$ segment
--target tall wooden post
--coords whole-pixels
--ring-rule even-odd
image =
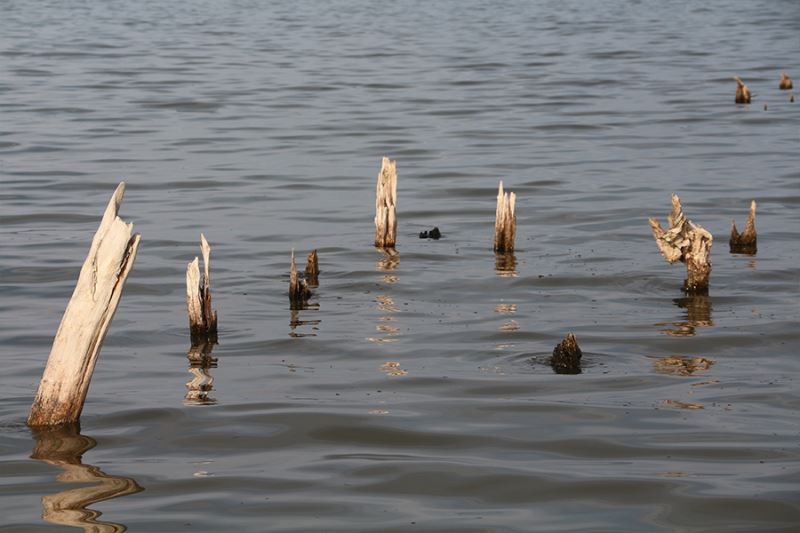
[[[394,248],[396,244],[396,229],[397,223],[396,214],[397,181],[396,162],[383,156],[381,169],[378,177],[376,191],[376,208],[375,223],[376,229],[375,246],[382,248]]]

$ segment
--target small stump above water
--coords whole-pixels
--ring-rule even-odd
[[[569,333],[562,342],[557,345],[553,351],[552,357],[550,361],[551,366],[556,373],[561,374],[580,374],[581,370],[580,361],[582,356],[582,352],[579,347],[574,333]]]
[[[755,227],[756,205],[755,199],[751,203],[748,219],[743,232],[739,233],[736,227],[735,221],[732,222],[731,234],[729,244],[731,253],[739,253],[753,255],[757,254],[757,236]]]
[[[204,271],[201,277],[198,256],[187,265],[186,280],[187,294],[186,298],[192,344],[201,344],[205,342],[217,343],[217,312],[213,310],[210,286],[210,245],[202,233],[201,235],[201,248],[204,265]]]
[[[510,253],[514,251],[516,228],[515,206],[516,196],[514,192],[506,193],[504,190],[502,181],[500,181],[497,198],[495,229],[494,247],[494,251],[498,253]]]
[[[738,76],[734,76],[733,80],[734,79],[737,83],[735,98],[735,103],[740,104],[747,104],[751,103],[751,94],[748,88],[744,83]]]
[[[290,277],[289,296],[291,309],[301,309],[305,307],[311,295],[311,291],[308,287],[307,282],[298,276],[296,265],[294,250],[292,250],[291,258]]]

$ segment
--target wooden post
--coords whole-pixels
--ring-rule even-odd
[[[117,215],[126,188],[123,181],[117,187],[108,204],[99,227],[92,241],[88,255],[81,269],[77,283],[59,326],[28,420],[29,426],[47,426],[78,422],[101,346],[119,302],[124,284],[133,265],[140,240],[140,234],[132,235],[133,225],[123,221]]]
[[[736,93],[735,98],[735,103],[751,103],[751,94],[748,88],[744,83],[738,76],[734,76],[733,80],[734,79],[737,83]]]
[[[793,83],[790,77],[786,73],[782,71],[781,74],[781,79],[779,85],[780,90],[789,90],[793,89]]]
[[[650,217],[649,221],[657,246],[669,264],[679,260],[686,264],[687,276],[684,285],[684,291],[690,294],[707,294],[711,269],[710,252],[712,246],[713,238],[709,232],[700,226],[694,224],[684,216],[679,197],[673,193],[672,198],[672,211],[668,218],[668,228],[664,231],[656,219]]]
[[[320,270],[319,270],[317,250],[313,250],[308,256],[306,265],[305,270],[305,280],[308,285],[314,287],[318,286],[318,278]]]
[[[563,374],[577,374],[581,373],[580,361],[582,356],[582,352],[579,347],[574,333],[569,333],[562,342],[555,347],[551,360],[551,366],[556,373]]]
[[[497,199],[494,246],[494,251],[500,253],[508,253],[514,251],[514,245],[516,230],[515,201],[516,197],[515,193],[505,193],[503,187],[503,182],[500,180]]]
[[[396,206],[397,184],[396,161],[392,161],[386,157],[383,157],[381,169],[377,181],[375,227],[376,225],[375,246],[382,248],[394,248],[396,244]]]
[[[291,259],[289,296],[291,309],[301,309],[306,305],[311,293],[305,280],[299,278],[296,266],[294,250],[292,250]]]
[[[210,286],[210,247],[205,237],[201,233],[201,248],[204,264],[204,274],[201,279],[198,256],[188,264],[186,273],[187,307],[192,344],[196,344],[208,341],[215,343],[217,339],[217,313],[212,308],[212,302]]]
[[[757,253],[757,236],[755,227],[756,205],[756,201],[752,199],[748,219],[744,230],[741,234],[737,230],[735,221],[732,222],[731,234],[729,244],[731,253],[740,253],[754,255]]]

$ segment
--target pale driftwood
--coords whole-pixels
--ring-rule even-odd
[[[748,88],[744,83],[738,76],[734,76],[733,80],[734,79],[737,83],[735,98],[735,103],[751,103],[751,94]]]
[[[785,72],[781,72],[781,79],[779,85],[780,90],[789,90],[793,89],[793,83],[791,79]]]
[[[304,307],[311,295],[311,292],[305,280],[299,278],[297,271],[294,250],[292,250],[291,259],[289,296],[291,309],[300,309]]]
[[[308,285],[314,287],[318,286],[318,278],[320,270],[319,271],[318,256],[317,251],[313,250],[308,256],[306,265],[305,270],[305,280]]]
[[[744,231],[740,234],[737,230],[735,221],[732,221],[732,226],[729,244],[731,253],[740,253],[752,255],[757,254],[757,235],[755,227],[756,205],[755,200],[752,200],[747,221]]]
[[[186,286],[187,294],[186,299],[191,338],[193,343],[199,343],[205,340],[216,342],[217,338],[217,313],[212,307],[212,301],[210,285],[210,253],[211,249],[205,237],[201,233],[201,248],[204,264],[204,272],[201,278],[198,256],[187,265],[186,280]]]
[[[34,428],[33,432],[36,443],[31,458],[60,467],[62,471],[58,476],[58,481],[72,485],[85,484],[86,486],[73,488],[42,497],[42,519],[48,523],[71,526],[95,533],[118,533],[126,530],[125,525],[97,520],[103,513],[89,508],[92,504],[136,493],[143,490],[136,481],[128,477],[108,475],[95,466],[82,464],[82,454],[96,446],[96,441],[90,437],[81,435],[77,424],[68,424],[64,426],[41,428]]]
[[[580,361],[582,357],[582,352],[573,333],[569,333],[562,342],[557,345],[553,351],[552,357],[550,361],[551,366],[556,373],[563,374],[577,374],[581,373]]]
[[[514,251],[514,246],[516,230],[516,223],[515,206],[516,196],[514,192],[505,193],[503,187],[503,182],[500,181],[497,198],[495,227],[494,250],[499,253],[509,253]]]
[[[46,426],[75,422],[79,419],[102,343],[117,308],[124,284],[133,265],[140,240],[140,234],[132,235],[133,225],[123,221],[117,215],[126,187],[123,181],[117,187],[108,204],[99,227],[92,241],[88,255],[81,269],[77,283],[59,326],[27,423],[32,426]]]
[[[396,162],[383,156],[381,169],[378,177],[376,191],[376,207],[375,224],[376,228],[375,241],[375,246],[382,248],[393,248],[396,244],[396,207],[397,183]]]
[[[656,219],[650,217],[649,222],[657,245],[662,254],[669,263],[680,261],[686,265],[687,273],[687,278],[684,284],[684,290],[691,294],[707,292],[711,269],[710,252],[713,241],[711,233],[687,219],[683,213],[679,197],[673,193],[672,198],[672,210],[668,218],[668,228],[664,230]]]

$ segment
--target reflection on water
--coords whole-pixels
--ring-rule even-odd
[[[319,304],[311,304],[305,303],[301,309],[290,308],[290,329],[289,336],[297,338],[317,335],[314,331],[318,330],[317,326],[321,323],[321,319],[301,320],[300,317],[300,311],[315,311],[319,310]],[[303,326],[311,326],[312,332],[304,333],[298,332],[297,328]]]
[[[367,339],[372,342],[388,343],[397,341],[394,337],[400,336],[400,327],[397,323],[397,319],[390,314],[400,312],[400,309],[396,306],[393,298],[388,295],[378,295],[376,298],[377,308],[380,312],[389,314],[379,317],[376,329],[382,336],[378,337],[371,337]]]
[[[383,272],[390,272],[396,270],[400,262],[400,255],[395,248],[386,248],[381,250],[383,257],[376,264],[377,270]],[[396,281],[396,279],[392,281]]]
[[[660,373],[685,376],[689,376],[699,372],[707,370],[716,363],[712,360],[702,357],[669,356],[657,357],[654,362],[655,370]]]
[[[682,321],[678,321],[669,323],[658,323],[657,326],[662,327],[667,326],[662,331],[666,334],[672,336],[695,336],[697,327],[710,327],[714,325],[712,318],[712,304],[711,297],[707,295],[692,295],[674,299],[673,302],[680,308],[686,310],[686,319]]]
[[[80,434],[80,427],[75,424],[43,429],[31,429],[36,443],[30,458],[60,467],[64,471],[57,476],[58,481],[73,484],[82,483],[91,485],[67,490],[42,497],[42,517],[47,523],[77,527],[87,532],[98,533],[124,532],[128,527],[117,523],[97,521],[103,513],[87,508],[92,504],[136,493],[144,490],[132,478],[108,475],[95,466],[82,464],[82,455],[97,445],[96,441],[90,437]]]
[[[381,372],[393,377],[398,377],[407,376],[408,372],[400,367],[400,363],[395,361],[388,361],[380,367]]]
[[[192,345],[187,354],[189,363],[188,372],[192,375],[192,379],[185,384],[187,390],[184,403],[187,405],[211,405],[216,404],[216,399],[209,396],[213,388],[214,379],[209,370],[217,367],[217,358],[212,357],[211,354],[215,343],[211,342],[202,342]]]
[[[517,277],[518,273],[516,269],[517,267],[517,262],[516,257],[513,252],[509,253],[495,253],[495,268],[497,276],[506,277]]]

